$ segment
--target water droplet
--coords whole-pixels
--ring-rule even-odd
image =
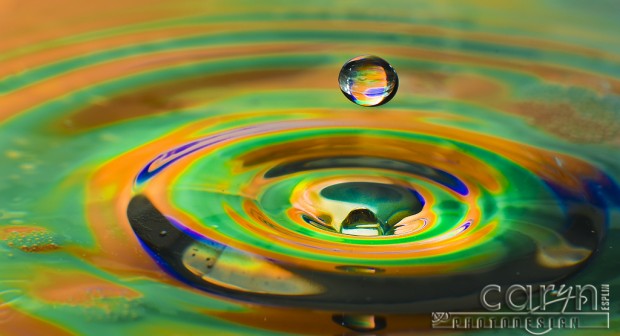
[[[381,58],[374,56],[358,56],[346,62],[341,69],[339,76],[339,81],[340,89],[347,98],[358,105],[367,106],[376,106],[384,104],[391,100],[396,93],[398,88],[398,77],[395,71],[390,64]]]
[[[160,231],[159,235],[162,237],[166,236],[168,233],[167,231],[163,230],[161,231]]]

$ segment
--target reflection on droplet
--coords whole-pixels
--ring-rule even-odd
[[[346,62],[341,69],[339,76],[339,81],[340,89],[347,98],[358,105],[367,106],[375,106],[384,104],[391,100],[396,93],[398,88],[398,77],[395,71],[390,64],[381,58],[374,56],[358,56]]]

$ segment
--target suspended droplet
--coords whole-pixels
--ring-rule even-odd
[[[384,104],[391,100],[396,93],[398,88],[398,77],[395,71],[390,64],[381,58],[374,56],[358,56],[346,62],[341,69],[339,76],[339,81],[340,89],[347,98],[358,105],[367,106],[376,106]]]

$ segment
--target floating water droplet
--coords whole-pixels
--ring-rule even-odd
[[[395,71],[390,64],[381,58],[374,56],[358,56],[346,62],[341,69],[339,76],[339,81],[340,89],[347,98],[358,105],[367,106],[376,106],[384,104],[391,100],[396,93],[398,88],[398,77]]]

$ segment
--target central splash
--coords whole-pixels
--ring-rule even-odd
[[[411,232],[411,226],[417,221],[413,216],[421,211],[424,202],[414,190],[400,185],[372,182],[330,182],[310,186],[306,191],[299,191],[295,193],[292,203],[297,205],[299,209],[309,209],[308,213],[301,216],[308,223],[323,229],[350,235],[363,236],[382,236],[400,234],[404,231]]]

